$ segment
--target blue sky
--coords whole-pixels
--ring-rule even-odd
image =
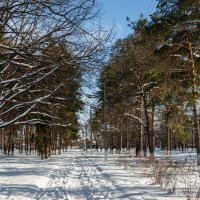
[[[132,32],[131,28],[126,25],[128,24],[125,17],[129,17],[132,21],[139,19],[139,14],[143,13],[145,17],[152,13],[155,9],[156,5],[156,0],[99,0],[102,5],[103,5],[103,9],[105,12],[104,16],[102,16],[102,22],[104,26],[111,27],[114,23],[116,26],[115,25],[116,38],[123,38],[125,37]]]
[[[132,32],[131,28],[127,26],[128,22],[126,21],[126,17],[128,17],[133,21],[139,20],[139,16],[142,12],[145,17],[146,17],[154,11],[156,6],[156,0],[100,0],[98,1],[102,4],[103,8],[104,15],[102,17],[101,15],[101,20],[102,26],[106,27],[107,28],[111,28],[115,23],[116,25],[115,30],[114,30],[116,33],[115,40],[119,38],[125,38],[128,34],[132,33]],[[80,122],[84,124],[85,122],[89,117],[89,110],[90,110],[89,106],[86,106],[85,109],[84,113],[79,115],[80,117]],[[90,99],[85,96],[82,100],[87,104],[96,104],[91,102],[95,100]],[[94,92],[90,90],[92,89],[86,89],[84,88],[85,93],[91,94]],[[96,87],[93,87],[93,90],[96,90]]]

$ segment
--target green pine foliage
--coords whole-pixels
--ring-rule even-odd
[[[191,140],[192,128],[192,122],[196,118],[194,112],[194,104],[199,101],[200,61],[200,11],[199,13],[200,4],[200,0],[157,0],[158,4],[155,12],[150,16],[150,20],[145,19],[142,15],[138,21],[134,22],[127,18],[129,25],[133,30],[133,34],[122,40],[118,40],[113,46],[111,52],[109,62],[102,71],[99,81],[100,90],[98,94],[99,102],[98,110],[103,110],[104,81],[106,77],[107,89],[108,113],[109,122],[113,123],[111,116],[115,116],[115,123],[119,125],[119,118],[128,112],[135,116],[135,117],[142,118],[146,126],[143,131],[148,135],[148,146],[152,142],[155,133],[153,125],[155,118],[152,113],[155,113],[158,122],[155,122],[157,127],[157,132],[164,131],[157,134],[162,136],[163,142],[167,136],[163,135],[169,127],[173,135],[174,142],[179,141],[182,145],[186,145]],[[137,137],[141,131],[139,121],[133,121],[135,128]],[[197,88],[195,92],[193,88],[195,84]],[[141,104],[143,110],[143,114],[141,111]],[[131,145],[135,145],[134,140]],[[122,121],[122,130],[124,125]]]

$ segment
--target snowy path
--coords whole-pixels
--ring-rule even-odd
[[[115,155],[109,155],[107,163],[103,162],[103,156],[101,153],[90,155],[91,154],[86,155],[77,150],[71,150],[71,151],[64,153],[60,156],[54,156],[50,159],[42,161],[32,156],[28,158],[25,156],[19,156],[12,158],[4,157],[0,157],[0,200],[61,200],[99,200],[103,199],[112,200],[118,199],[149,200],[183,200],[183,197],[178,197],[163,190],[159,187],[147,183],[147,179],[141,178],[141,174],[130,172],[116,165],[116,160]]]
[[[77,156],[73,158],[73,160],[69,162],[69,158],[67,161],[68,164],[59,165],[59,169],[52,172],[49,177],[50,180],[48,182],[45,189],[40,189],[35,199],[37,200],[58,199],[115,199],[109,192],[110,188],[113,184],[103,174],[101,169],[93,162],[85,156],[81,155],[82,156]]]

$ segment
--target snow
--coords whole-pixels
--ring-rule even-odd
[[[31,69],[36,68],[34,67],[38,67],[36,66],[25,63],[14,61],[11,60],[10,63],[21,66],[30,68]]]
[[[57,200],[66,199],[73,200],[77,199],[82,200],[93,200],[106,199],[115,200],[119,199],[150,200],[185,200],[183,196],[170,193],[156,185],[152,184],[149,179],[142,176],[142,172],[140,168],[136,168],[131,171],[117,164],[117,154],[108,154],[108,162],[104,162],[103,152],[88,152],[87,154],[81,150],[77,149],[71,149],[59,155],[56,155],[46,160],[42,160],[35,155],[15,155],[14,157],[0,156],[0,200],[51,200]]]
[[[141,119],[134,115],[129,113],[125,113],[124,116],[128,116],[132,117],[137,120],[145,127],[146,127],[146,125]]]

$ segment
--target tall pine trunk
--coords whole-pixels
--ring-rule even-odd
[[[195,134],[196,141],[197,159],[197,165],[199,165],[200,167],[200,138],[199,121],[198,104],[198,97],[197,80],[197,73],[195,67],[193,55],[193,51],[191,41],[190,43],[188,39],[187,46],[188,44],[187,48],[189,53],[189,59],[191,72],[192,84],[192,95],[193,99],[192,103],[193,111],[193,115]]]
[[[144,112],[146,119],[146,128],[147,138],[149,150],[150,156],[150,160],[153,160],[154,158],[154,153],[153,138],[152,131],[150,129],[151,125],[150,124],[149,114],[148,111],[147,98],[143,95],[144,111]]]
[[[152,100],[152,109],[151,124],[151,142],[154,150],[155,148],[155,135],[156,123],[155,119],[156,117],[155,106],[155,102],[156,101]]]

